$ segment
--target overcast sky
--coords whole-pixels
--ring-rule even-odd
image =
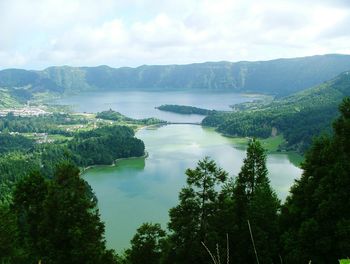
[[[54,65],[88,66],[109,65],[113,67],[128,66],[137,66],[145,64],[184,64],[196,62],[215,61],[265,60],[283,57],[296,57],[319,54],[334,53],[350,54],[350,0],[194,0],[44,0],[0,0],[0,69],[9,68],[41,69]]]

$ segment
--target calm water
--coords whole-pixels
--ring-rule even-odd
[[[169,104],[188,105],[202,108],[220,110],[231,110],[229,106],[233,104],[254,100],[256,97],[232,93],[209,93],[163,92],[148,92],[133,91],[129,92],[114,92],[92,93],[86,93],[58,100],[55,103],[73,106],[73,109],[79,112],[99,112],[111,108],[129,117],[140,119],[142,118],[155,117],[166,121],[177,122],[200,122],[204,117],[200,115],[181,115],[173,113],[161,111],[154,108],[163,104]]]
[[[106,235],[108,246],[119,251],[127,247],[137,228],[144,222],[159,222],[165,227],[168,220],[168,210],[177,204],[178,198],[178,193],[185,183],[185,168],[194,168],[198,160],[206,156],[210,156],[223,168],[229,172],[231,176],[237,175],[243,162],[245,151],[236,147],[230,138],[224,137],[212,130],[193,125],[170,125],[156,129],[144,129],[137,132],[136,136],[144,141],[149,155],[146,159],[121,160],[116,167],[99,167],[89,170],[84,174],[84,178],[89,182],[98,197],[101,216],[106,225]],[[267,165],[270,173],[271,182],[281,199],[285,198],[293,180],[301,175],[301,170],[293,165],[286,154],[268,155]]]
[[[234,145],[232,139],[224,137],[212,130],[193,125],[172,125],[154,129],[144,129],[137,132],[136,136],[144,141],[149,157],[144,159],[121,160],[116,167],[98,167],[87,171],[84,176],[97,195],[102,220],[106,223],[106,235],[108,246],[120,251],[129,246],[129,242],[138,227],[144,222],[159,222],[165,227],[168,220],[168,210],[177,204],[179,191],[185,184],[185,170],[196,166],[197,161],[208,155],[212,158],[232,176],[237,175],[242,164],[245,154],[244,150]],[[98,112],[111,108],[129,117],[138,118],[154,117],[173,122],[200,122],[204,116],[192,115],[183,115],[159,111],[155,107],[164,104],[172,104],[189,105],[203,108],[221,110],[230,110],[229,106],[236,103],[254,100],[255,98],[232,93],[194,93],[172,92],[133,92],[88,93],[60,100],[56,103],[64,104],[73,106],[74,110],[81,112]],[[272,184],[281,199],[285,199],[293,180],[301,175],[301,170],[291,163],[287,155],[279,154],[277,155],[269,155],[267,163]]]

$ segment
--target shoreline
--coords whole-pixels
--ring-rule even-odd
[[[81,174],[81,176],[89,170],[98,167],[115,167],[119,164],[117,163],[124,160],[143,159],[146,159],[149,155],[149,154],[146,150],[145,153],[143,156],[135,157],[119,158],[115,160],[113,164],[108,165],[104,164],[90,165],[86,167],[81,168],[80,176]]]

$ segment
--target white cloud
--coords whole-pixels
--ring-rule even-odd
[[[136,0],[123,1],[105,0],[78,0],[74,1],[64,0],[0,0],[0,68],[14,67],[35,68],[42,68],[52,65],[60,65],[89,66],[105,64],[116,67],[123,66],[135,66],[143,64],[163,64],[226,60],[234,61],[243,60],[257,60],[310,55],[324,53],[349,53],[349,48],[343,43],[349,43],[350,34],[347,29],[350,19],[350,5],[348,1],[310,0],[307,5],[301,0],[290,1],[274,0],[259,1],[255,0],[180,0],[176,1]]]

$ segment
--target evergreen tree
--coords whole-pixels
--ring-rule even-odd
[[[266,166],[266,156],[265,151],[258,140],[253,139],[249,144],[247,150],[247,156],[244,160],[241,170],[233,185],[226,185],[221,194],[218,206],[220,210],[218,214],[218,232],[221,232],[221,241],[225,241],[225,233],[229,234],[231,258],[237,263],[254,263],[256,259],[248,226],[248,220],[249,220],[254,238],[256,248],[258,253],[259,259],[262,263],[269,263],[273,262],[277,255],[278,221],[277,213],[279,208],[279,200],[269,184],[268,173]],[[223,225],[220,219],[225,219]]]
[[[23,239],[22,243],[29,254],[27,263],[36,263],[41,260],[45,263],[116,263],[113,252],[106,250],[103,236],[104,232],[104,225],[100,221],[95,199],[92,199],[87,183],[79,177],[79,170],[74,166],[68,163],[58,166],[52,181],[46,182],[39,173],[32,174],[17,185],[14,195],[13,208],[17,215],[20,230],[19,231]]]
[[[0,204],[0,263],[23,263],[24,257],[24,253],[18,241],[19,236],[18,231],[15,214],[6,206]]]
[[[131,241],[131,249],[126,251],[127,259],[128,263],[135,264],[141,263],[146,264],[155,264],[160,263],[162,244],[163,240],[165,236],[165,231],[161,229],[160,224],[143,223],[137,230],[137,232],[134,236]]]
[[[44,212],[44,200],[46,199],[48,191],[48,184],[39,172],[33,172],[27,177],[21,180],[16,186],[13,196],[13,203],[12,207],[17,216],[20,241],[21,244],[27,253],[28,259],[31,262],[35,262],[46,254],[45,251],[45,244],[43,237],[50,231],[42,228],[42,222],[45,217]]]
[[[258,140],[252,139],[249,143],[247,150],[247,157],[243,160],[243,165],[239,174],[236,181],[235,191],[235,195],[242,196],[249,201],[253,196],[257,185],[269,183],[267,177],[268,171],[266,167],[266,155],[265,151]]]
[[[170,236],[170,245],[168,249],[168,260],[172,259],[171,263],[206,263],[207,257],[202,253],[205,252],[201,242],[210,243],[209,238],[214,238],[209,234],[212,229],[210,224],[215,214],[216,208],[215,204],[218,198],[217,185],[226,181],[227,173],[217,166],[214,161],[207,157],[198,162],[196,169],[189,169],[186,171],[187,179],[187,186],[181,190],[179,197],[180,201],[179,205],[171,209],[169,213],[170,217],[169,229],[173,232]]]
[[[346,98],[340,106],[340,111],[341,115],[334,123],[334,134],[332,137],[326,136],[322,136],[315,141],[306,156],[305,162],[303,165],[304,172],[300,180],[296,181],[291,190],[291,194],[288,198],[283,208],[281,219],[283,253],[285,262],[290,263],[299,263],[306,262],[310,260],[314,263],[336,263],[338,259],[344,258],[348,257],[350,250],[350,201],[349,197],[350,173],[350,99]]]

